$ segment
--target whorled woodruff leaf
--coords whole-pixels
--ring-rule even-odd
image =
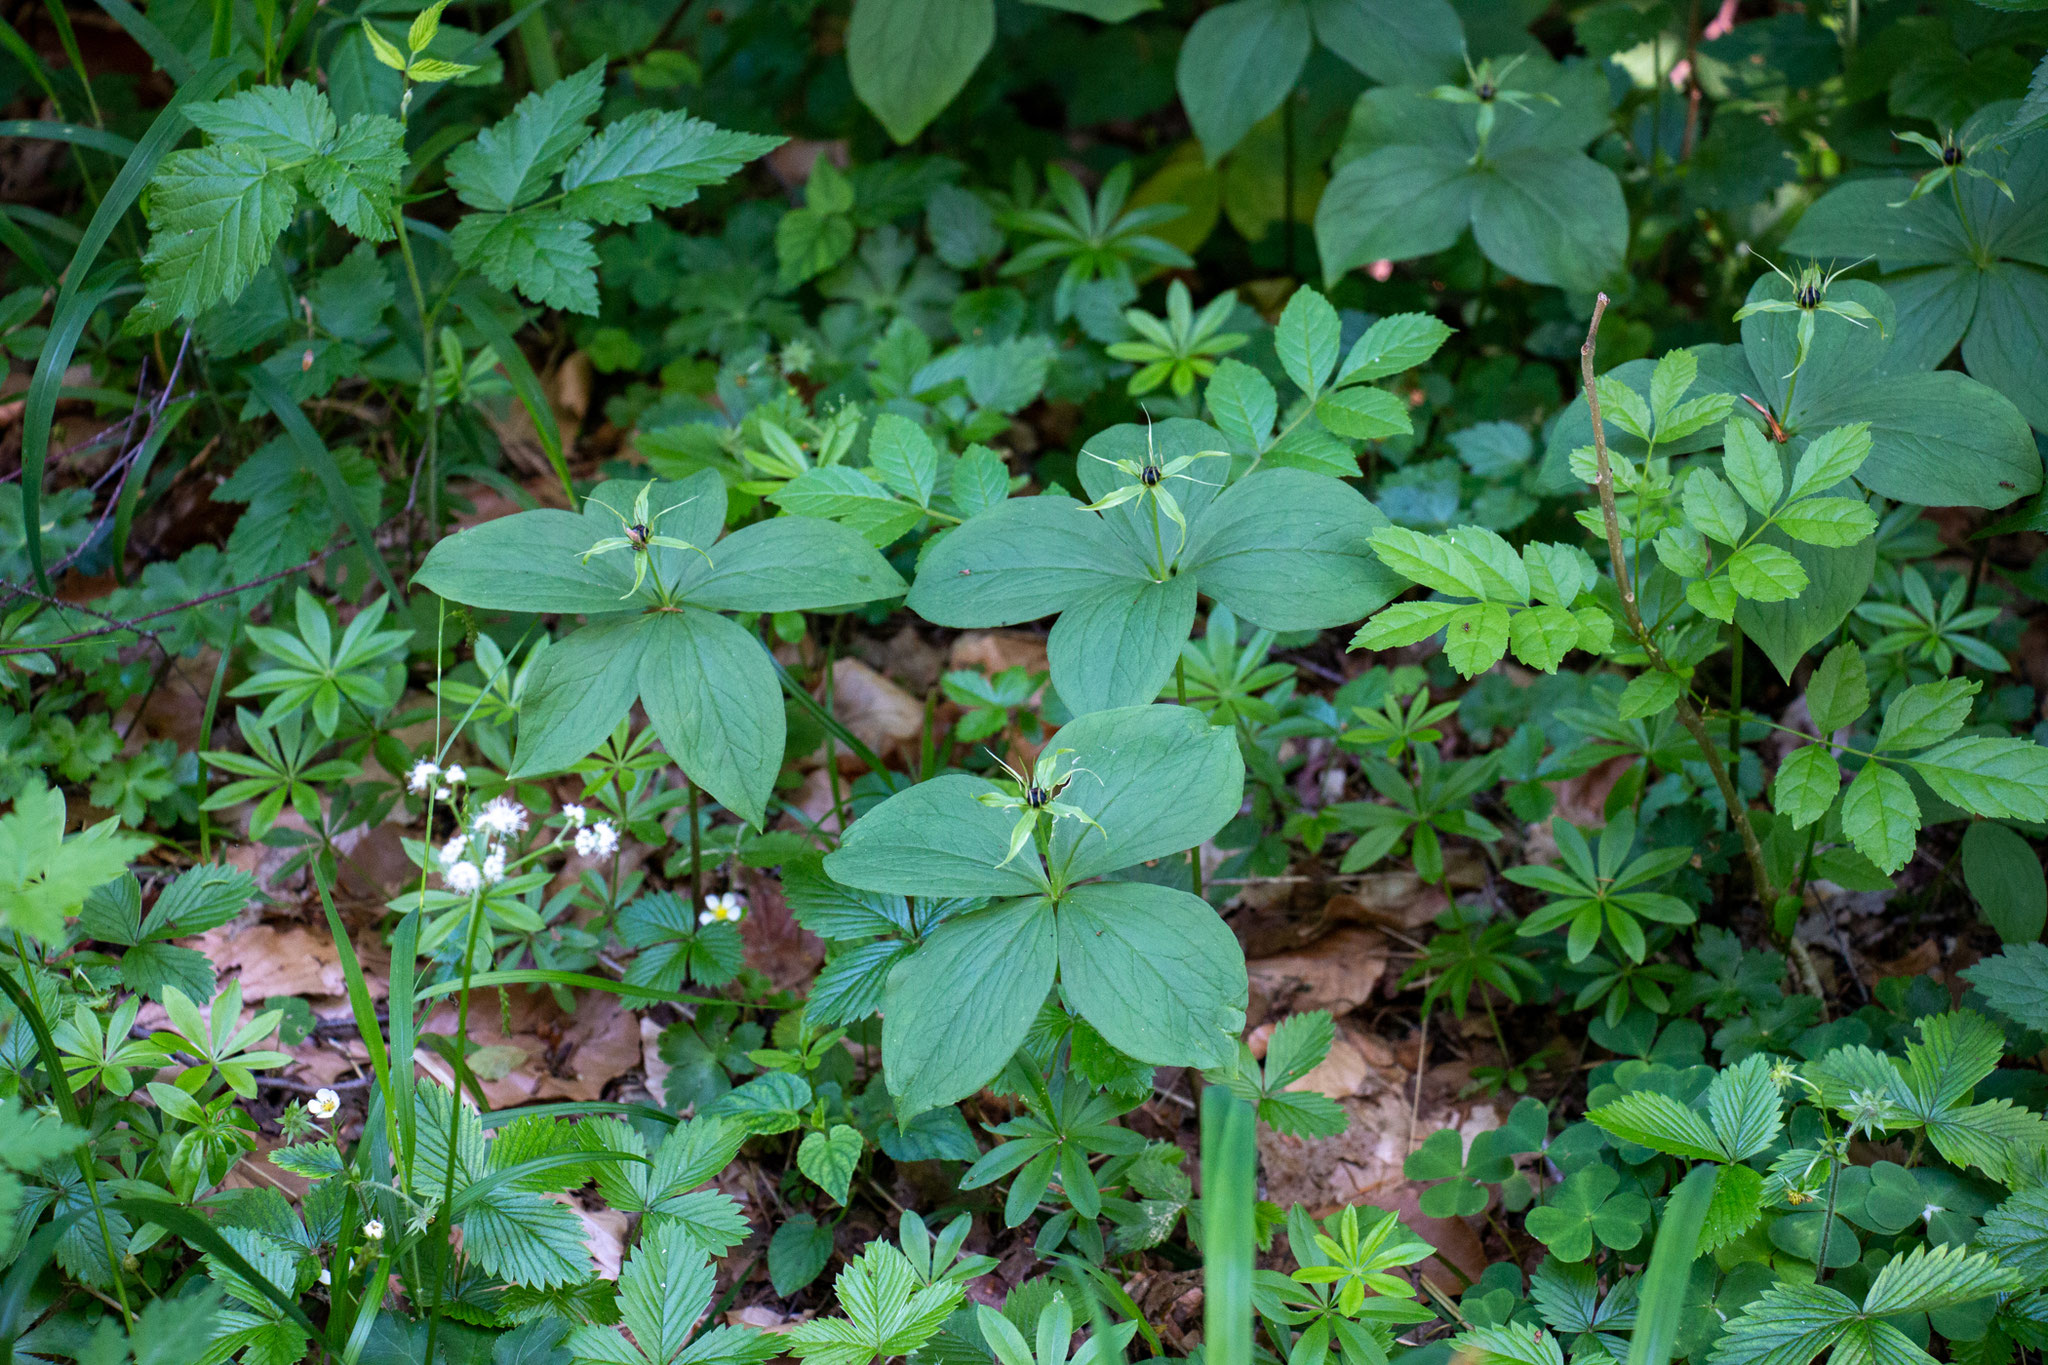
[[[1370,502],[1340,480],[1297,469],[1258,469],[1225,488],[1232,462],[1221,456],[1197,460],[1162,483],[1187,525],[1186,534],[1148,498],[1134,498],[1097,514],[1064,497],[1010,499],[973,518],[931,545],[907,604],[934,624],[971,628],[1008,625],[1059,614],[1048,647],[1054,685],[1076,713],[1143,704],[1160,696],[1191,625],[1199,592],[1253,624],[1277,630],[1314,629],[1355,621],[1384,605],[1406,585],[1372,554],[1367,538],[1388,521]],[[1159,465],[1227,447],[1223,433],[1191,419],[1171,419],[1149,427],[1123,423],[1084,442],[1077,473],[1090,499],[1101,500],[1132,481],[1111,459]]]
[[[727,498],[721,477],[707,470],[678,483],[607,482],[595,488],[579,514],[546,508],[500,518],[443,539],[432,548],[415,581],[450,600],[490,610],[592,616],[597,620],[560,640],[522,696],[515,775],[557,770],[588,754],[639,699],[664,746],[690,778],[726,807],[759,824],[784,753],[785,725],[777,680],[765,649],[749,632],[717,613],[821,610],[896,596],[907,585],[853,529],[814,518],[787,516],[746,526],[721,539]],[[652,532],[697,548],[616,549],[584,559],[593,544],[620,537],[644,488]],[[632,564],[637,553],[648,571],[636,588]]]
[[[1120,1050],[1154,1064],[1213,1066],[1229,1061],[1241,1025],[1247,987],[1241,953],[1213,908],[1185,892],[1148,884],[1090,881],[1200,845],[1235,815],[1242,795],[1243,765],[1233,734],[1183,707],[1149,706],[1095,712],[1061,728],[1050,745],[1072,750],[1073,777],[1057,796],[1096,822],[1060,819],[1043,842],[1005,862],[1016,813],[984,806],[975,798],[998,789],[983,779],[957,774],[928,781],[886,800],[855,823],[823,868],[837,882],[871,891],[1001,898],[987,908],[949,918],[890,972],[882,1008],[888,1088],[905,1116],[971,1094],[997,1072],[1022,1042],[1057,975],[1066,1002]]]

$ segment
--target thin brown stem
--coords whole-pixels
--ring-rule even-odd
[[[1611,463],[1600,410],[1594,367],[1598,331],[1609,299],[1604,292],[1597,296],[1585,344],[1581,348],[1582,382],[1589,409],[1596,464],[1596,485],[1613,575],[1628,627],[1653,667],[1679,678],[1681,686],[1676,702],[1676,716],[1700,750],[1741,839],[1759,901],[1775,903],[1779,892],[1770,879],[1761,846],[1731,775],[1700,714],[1687,693],[1687,680],[1668,663],[1643,623],[1623,547]]]

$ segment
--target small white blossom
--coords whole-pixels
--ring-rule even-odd
[[[466,782],[466,771],[459,765],[450,765],[442,776],[450,786],[460,785]]]
[[[363,1236],[369,1240],[381,1240],[386,1232],[380,1220],[371,1219],[365,1222],[362,1228]]]
[[[587,857],[600,857],[609,855],[617,849],[619,842],[617,830],[609,821],[600,821],[584,829],[579,830],[575,838],[575,847],[578,854]]]
[[[331,1274],[329,1270],[323,1267],[318,1273],[317,1282],[323,1286],[331,1286]]]
[[[474,864],[467,862],[460,862],[447,869],[443,878],[445,884],[448,889],[459,894],[470,894],[479,889],[483,883],[480,871]]]
[[[714,923],[737,923],[743,918],[746,908],[745,897],[735,892],[708,895],[705,902],[705,908],[700,914],[700,924],[707,925]]]
[[[527,825],[527,812],[515,801],[502,795],[492,799],[477,813],[472,822],[474,827],[485,832],[495,839],[510,838],[524,831]]]
[[[440,860],[444,866],[451,866],[462,859],[467,848],[468,840],[467,835],[457,834],[449,839],[440,852]]]
[[[566,828],[581,829],[587,822],[587,811],[581,804],[565,804],[562,810],[562,814]]]
[[[434,794],[434,799],[438,801],[446,801],[451,799],[453,794],[450,788],[444,786],[437,789]]]
[[[441,774],[439,766],[430,760],[422,759],[413,766],[408,777],[408,787],[411,792],[418,794],[425,792]]]
[[[307,1105],[308,1114],[317,1119],[327,1119],[332,1117],[338,1112],[340,1101],[337,1092],[330,1088],[319,1088],[313,1098]]]
[[[481,878],[485,885],[495,884],[504,879],[506,862],[505,855],[500,851],[493,851],[485,857],[481,869]]]

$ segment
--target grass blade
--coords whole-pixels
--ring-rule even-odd
[[[24,403],[22,461],[23,524],[30,564],[38,585],[47,589],[49,581],[42,557],[40,499],[59,387],[90,314],[104,298],[104,293],[85,294],[86,276],[126,210],[136,201],[160,160],[190,128],[185,116],[185,106],[213,99],[244,69],[241,57],[225,57],[209,63],[186,81],[156,118],[101,201],[64,274],[48,334]]]
[[[1667,1202],[1643,1282],[1637,1326],[1630,1343],[1627,1365],[1669,1365],[1694,1263],[1717,1172],[1713,1163],[1698,1164],[1680,1183]]]
[[[492,349],[504,367],[519,400],[526,409],[545,452],[562,485],[570,509],[575,510],[577,502],[565,456],[563,442],[554,414],[533,368],[510,333],[504,327],[475,281],[469,281],[456,291],[455,302],[462,313]]]
[[[1222,1085],[1205,1087],[1201,1111],[1202,1220],[1204,1263],[1204,1365],[1250,1365],[1252,1354],[1252,1292],[1256,1201],[1256,1155],[1253,1110]]]

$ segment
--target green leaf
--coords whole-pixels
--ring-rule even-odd
[[[1479,1365],[1564,1365],[1564,1357],[1556,1336],[1537,1327],[1519,1324],[1475,1327],[1462,1333],[1454,1340],[1459,1353],[1468,1355]]]
[[[1728,1324],[1709,1358],[1710,1365],[1804,1365],[1839,1340],[1859,1314],[1856,1305],[1836,1290],[1821,1285],[1779,1283],[1751,1301]],[[1904,1365],[1904,1362],[1887,1361],[1883,1365]]]
[[[1003,502],[1009,495],[1011,474],[1000,456],[983,444],[972,444],[962,453],[952,470],[950,495],[955,508],[962,517],[971,517]]]
[[[1377,528],[1388,527],[1384,515],[1347,483],[1297,469],[1261,469],[1245,477],[1218,495],[1195,523],[1182,559],[1184,572],[1197,578],[1201,592],[1230,608],[1240,620],[1275,631],[1322,629],[1361,619],[1388,602],[1404,588],[1401,578],[1383,563],[1370,540]]]
[[[1761,1213],[1763,1177],[1749,1166],[1730,1164],[1715,1168],[1714,1185],[1700,1241],[1700,1252],[1710,1253],[1740,1236],[1756,1223]]]
[[[1710,1123],[1728,1161],[1744,1161],[1769,1148],[1783,1129],[1780,1090],[1772,1075],[1772,1059],[1759,1052],[1717,1074],[1709,1085],[1706,1098]]]
[[[928,781],[888,798],[856,821],[835,852],[826,857],[823,868],[835,881],[869,890],[911,895],[954,896],[1029,895],[1042,888],[1042,872],[1029,852],[1003,866],[1014,818],[977,801],[978,796],[998,790],[984,779],[955,773]]]
[[[404,125],[389,117],[358,114],[352,117],[328,146],[302,169],[306,186],[333,220],[362,239],[388,241],[396,234],[391,221],[407,159],[404,147]]]
[[[1984,737],[1954,739],[1905,761],[1943,799],[1981,816],[2037,822],[2048,820],[2048,749],[2027,739]]]
[[[774,667],[760,641],[736,623],[709,612],[688,608],[654,614],[641,628],[647,639],[639,670],[639,692],[651,724],[663,746],[690,779],[726,807],[759,827],[764,823],[767,802],[784,754],[785,718]]]
[[[1373,381],[1396,375],[1424,364],[1435,355],[1454,330],[1430,314],[1408,313],[1385,316],[1374,322],[1354,344],[1333,382],[1340,385]]]
[[[1764,543],[1754,543],[1737,552],[1728,561],[1728,576],[1738,595],[1747,600],[1767,603],[1791,600],[1802,594],[1808,584],[1805,569],[1792,554],[1776,546]]]
[[[1748,505],[1760,514],[1769,515],[1776,506],[1783,491],[1784,477],[1776,448],[1755,426],[1744,419],[1728,422],[1725,428],[1726,447],[1723,468],[1728,480]],[[1653,399],[1656,391],[1653,377]]]
[[[655,209],[667,210],[696,200],[700,188],[727,181],[746,164],[782,145],[784,138],[725,130],[679,111],[644,110],[611,123],[573,153],[562,173],[563,213],[603,224],[630,224],[648,220]]]
[[[1762,649],[1782,678],[1789,681],[1807,650],[1833,637],[1856,603],[1861,602],[1871,583],[1876,561],[1876,542],[1868,540],[1840,550],[1797,544],[1773,527],[1763,531],[1758,542],[1788,551],[1803,568],[1809,583],[1797,598],[1778,603],[1740,602],[1735,620],[1748,638]]]
[[[1211,166],[1238,144],[1253,127],[1278,108],[1299,77],[1313,43],[1309,11],[1296,0],[1235,0],[1207,11],[1188,29],[1177,60],[1176,85],[1184,108]]]
[[[1780,766],[1772,788],[1772,805],[1776,813],[1791,820],[1795,829],[1805,829],[1826,814],[1840,788],[1840,769],[1826,744],[1808,744],[1793,751]]]
[[[1153,1065],[1208,1067],[1224,1066],[1235,1057],[1249,990],[1243,956],[1234,935],[1204,900],[1169,887],[1133,882],[1077,886],[1061,901],[1058,913],[1058,947],[1061,990],[1074,1009],[1122,1053]]]
[[[1382,611],[1359,628],[1350,642],[1350,649],[1386,650],[1416,644],[1443,630],[1451,618],[1466,608],[1460,602],[1401,602]]]
[[[798,1149],[797,1162],[799,1169],[838,1203],[845,1205],[851,1180],[864,1149],[864,1142],[857,1129],[839,1123],[826,1132],[814,1131],[807,1133]]]
[[[1831,547],[1844,547],[1858,543],[1873,534],[1877,525],[1876,514],[1861,499],[1837,497],[1813,497],[1792,504],[1779,515],[1775,524],[1793,539],[1808,544]]]
[[[2048,923],[2048,882],[2031,844],[2007,826],[1991,821],[1972,822],[1964,836],[1960,851],[1965,883],[1989,923],[2006,944],[2037,942]]]
[[[517,747],[510,775],[516,778],[566,770],[596,749],[628,714],[639,691],[641,660],[651,637],[640,619],[616,616],[601,620],[560,640],[544,653],[519,697]]]
[[[1564,606],[1542,605],[1515,613],[1509,624],[1510,645],[1516,657],[1524,663],[1545,673],[1555,672],[1565,655],[1578,646],[1581,626],[1576,616]]]
[[[1023,1042],[1051,987],[1057,962],[1054,908],[1044,897],[1031,896],[948,919],[891,972],[883,1007],[883,1054],[886,1079],[900,1119],[965,1098],[991,1080]],[[961,1001],[972,1001],[972,1028],[962,1029]]]
[[[1922,1245],[1890,1261],[1877,1272],[1864,1299],[1863,1313],[1875,1317],[1889,1317],[1901,1314],[1932,1311],[2018,1287],[2019,1276],[1990,1257],[1956,1246],[1931,1247]]]
[[[603,99],[604,62],[600,61],[520,100],[509,116],[453,150],[447,158],[448,183],[463,203],[491,214],[508,215],[541,196],[575,150],[592,134],[587,122],[597,111]],[[539,215],[560,223],[573,219],[566,213]]]
[[[895,497],[864,472],[842,465],[813,468],[786,483],[768,497],[769,502],[796,516],[834,520],[857,531],[869,544],[879,548],[893,544],[923,519],[923,508]]]
[[[846,34],[847,64],[854,92],[899,145],[911,141],[957,96],[992,45],[995,31],[994,0],[856,0]]]
[[[744,526],[710,548],[710,561],[684,551],[683,572],[672,582],[675,595],[692,605],[719,611],[776,612],[829,610],[902,595],[908,586],[874,547],[850,527],[812,517],[790,516]]]
[[[63,941],[65,917],[78,911],[91,890],[122,875],[129,861],[147,851],[151,842],[144,837],[120,834],[118,818],[111,817],[67,839],[64,835],[66,806],[62,792],[33,781],[16,795],[13,812],[0,817],[0,928],[30,935],[49,945]]]
[[[1741,600],[1731,575],[1720,575],[1710,579],[1696,579],[1685,584],[1684,596],[1687,602],[1703,615],[1724,623],[1733,622]]]
[[[1686,481],[1682,493],[1682,506],[1687,523],[1710,539],[1731,547],[1742,542],[1747,522],[1747,515],[1741,500],[1733,489],[1711,470],[1702,466],[1695,468]]]
[[[517,291],[537,303],[594,316],[599,311],[595,268],[598,262],[590,224],[552,209],[533,208],[511,213],[473,213],[458,222],[451,236],[456,261],[480,271],[496,288]]]
[[[1730,1159],[1705,1117],[1670,1097],[1651,1090],[1636,1090],[1586,1112],[1589,1121],[1616,1138],[1671,1155],[1721,1163]]]
[[[619,1277],[617,1302],[620,1324],[631,1336],[630,1342],[610,1326],[582,1325],[573,1327],[565,1343],[576,1360],[602,1362],[608,1365],[669,1365],[680,1358],[696,1365],[759,1365],[777,1353],[776,1339],[747,1328],[717,1326],[692,1339],[692,1331],[710,1304],[715,1284],[712,1264],[677,1225],[654,1226],[628,1257]]]
[[[1872,444],[1868,422],[1858,422],[1825,431],[1817,435],[1799,455],[1792,481],[1791,496],[1794,501],[1826,491],[1854,475],[1868,457]]]
[[[1341,339],[1341,322],[1334,307],[1318,292],[1304,285],[1291,296],[1275,328],[1273,343],[1289,379],[1312,401],[1321,393],[1337,361]],[[1228,8],[1264,4],[1268,0],[1237,0]],[[1182,61],[1186,62],[1185,46]]]
[[[1865,664],[1860,649],[1853,643],[1845,642],[1828,652],[1809,680],[1806,697],[1809,712],[1819,736],[1826,737],[1857,722],[1868,708],[1870,699]]]
[[[778,1225],[768,1247],[767,1260],[771,1283],[778,1294],[786,1296],[794,1294],[812,1283],[829,1262],[834,1249],[832,1228],[818,1223],[813,1214],[801,1213],[784,1220]]]
[[[1060,612],[1067,603],[1116,579],[1150,580],[1141,559],[1098,517],[1083,514],[1071,498],[1042,496],[1010,499],[973,518],[928,547],[906,603],[910,609],[931,623],[968,629],[1015,624]]]
[[[1220,361],[1205,390],[1205,399],[1210,413],[1218,428],[1238,446],[1252,453],[1262,453],[1271,441],[1277,413],[1277,395],[1271,382],[1255,368],[1231,357]]]
[[[1945,679],[1934,683],[1916,685],[1905,690],[1886,708],[1875,746],[1876,751],[1923,748],[1945,739],[1965,723],[1981,684],[1971,679]]]
[[[1877,761],[1868,762],[1852,781],[1842,799],[1842,829],[1855,848],[1885,873],[1896,873],[1910,859],[1921,821],[1918,804],[1909,785],[1900,774]]]
[[[290,222],[299,198],[292,176],[249,145],[233,142],[175,152],[165,157],[151,183],[146,217],[153,236],[142,263],[148,286],[145,305],[162,314],[191,319],[217,302],[237,297],[267,261],[280,234]]]
[[[1098,830],[1075,821],[1059,821],[1050,842],[1049,863],[1068,885],[1177,853],[1210,839],[1236,814],[1241,801],[1243,762],[1230,728],[1212,725],[1196,710],[1174,706],[1146,706],[1093,713],[1061,727],[1059,745],[1072,748],[1076,774],[1059,799],[1089,813],[1102,828]]]
[[[893,490],[921,506],[929,506],[938,471],[938,451],[923,428],[909,419],[894,413],[885,413],[876,417],[869,441],[869,460],[875,470]]]
[[[2048,1027],[2048,945],[2033,943],[2007,945],[2004,951],[1963,970],[1962,974],[1980,991],[1995,1009],[2029,1029],[2040,1030]]]
[[[1449,618],[1445,626],[1445,655],[1462,677],[1470,678],[1492,667],[1504,654],[1509,642],[1509,614],[1506,606],[1496,603],[1477,603],[1463,608]]]
[[[1070,603],[1047,636],[1047,650],[1053,681],[1061,697],[1078,715],[1137,705],[1157,697],[1169,679],[1193,622],[1196,606],[1196,578],[1185,573],[1157,583],[1149,580],[1113,580]]]
[[[1684,690],[1682,683],[1675,675],[1659,670],[1640,674],[1629,682],[1617,705],[1616,718],[1627,720],[1656,715],[1673,705]]]
[[[791,1355],[816,1365],[869,1365],[877,1357],[907,1356],[935,1335],[964,1298],[964,1287],[948,1278],[921,1287],[907,1256],[887,1241],[875,1241],[839,1274],[834,1287],[837,1300],[848,1316],[844,1318],[821,1318],[800,1324],[780,1337],[767,1340],[786,1342]]]
[[[1351,387],[1327,393],[1316,402],[1316,416],[1330,431],[1347,438],[1376,440],[1413,431],[1407,403],[1395,394],[1369,387]]]

